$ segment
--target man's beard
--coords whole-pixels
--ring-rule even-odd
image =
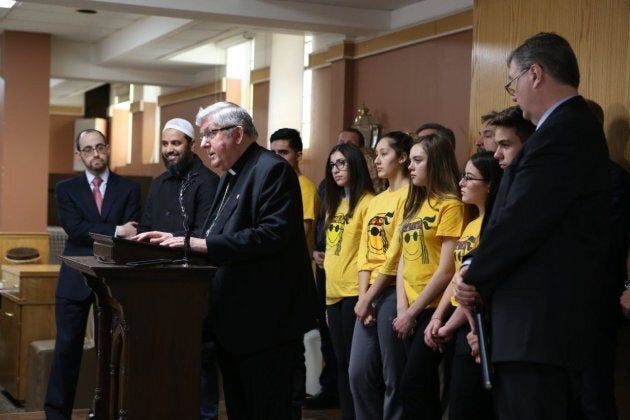
[[[167,170],[174,176],[179,178],[186,174],[190,168],[192,164],[193,160],[193,154],[191,150],[187,150],[181,154],[179,161],[177,163],[173,163],[169,162],[166,156],[162,155],[163,162]]]

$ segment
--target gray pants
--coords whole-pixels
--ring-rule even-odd
[[[357,420],[379,419],[394,420],[400,419],[402,415],[402,403],[400,397],[400,381],[406,358],[403,341],[399,339],[393,329],[392,322],[396,315],[396,293],[394,287],[389,287],[375,300],[377,315],[376,325],[366,326],[357,320],[354,330],[349,368],[349,378]]]

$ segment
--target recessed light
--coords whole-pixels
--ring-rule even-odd
[[[15,5],[16,1],[12,0],[0,0],[0,8],[11,8]]]
[[[78,9],[76,10],[78,13],[89,14],[97,14],[97,11],[92,9]]]

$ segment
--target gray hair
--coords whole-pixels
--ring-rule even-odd
[[[510,53],[507,60],[508,67],[513,61],[516,67],[522,71],[528,69],[534,64],[538,64],[555,79],[562,83],[578,88],[580,80],[580,74],[576,56],[567,40],[560,36],[554,33],[545,33],[541,32],[528,39],[522,44]]]
[[[234,125],[241,126],[245,134],[257,141],[258,133],[250,115],[245,109],[231,102],[224,101],[215,103],[205,108],[200,108],[196,117],[196,125],[201,126],[204,121],[211,118],[215,124],[224,127]]]

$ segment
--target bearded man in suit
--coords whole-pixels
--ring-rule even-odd
[[[93,241],[89,234],[94,233],[127,238],[136,234],[136,226],[140,213],[140,188],[138,184],[109,170],[108,165],[110,152],[106,137],[99,130],[89,129],[79,133],[75,140],[76,148],[75,154],[81,159],[86,169],[75,177],[60,182],[56,185],[55,192],[60,222],[68,236],[63,252],[64,256],[93,256]],[[48,420],[71,419],[72,411],[83,351],[83,345],[89,310],[94,300],[94,295],[86,285],[80,272],[62,264],[57,285],[55,312],[57,332],[53,359],[45,402],[45,412]]]

